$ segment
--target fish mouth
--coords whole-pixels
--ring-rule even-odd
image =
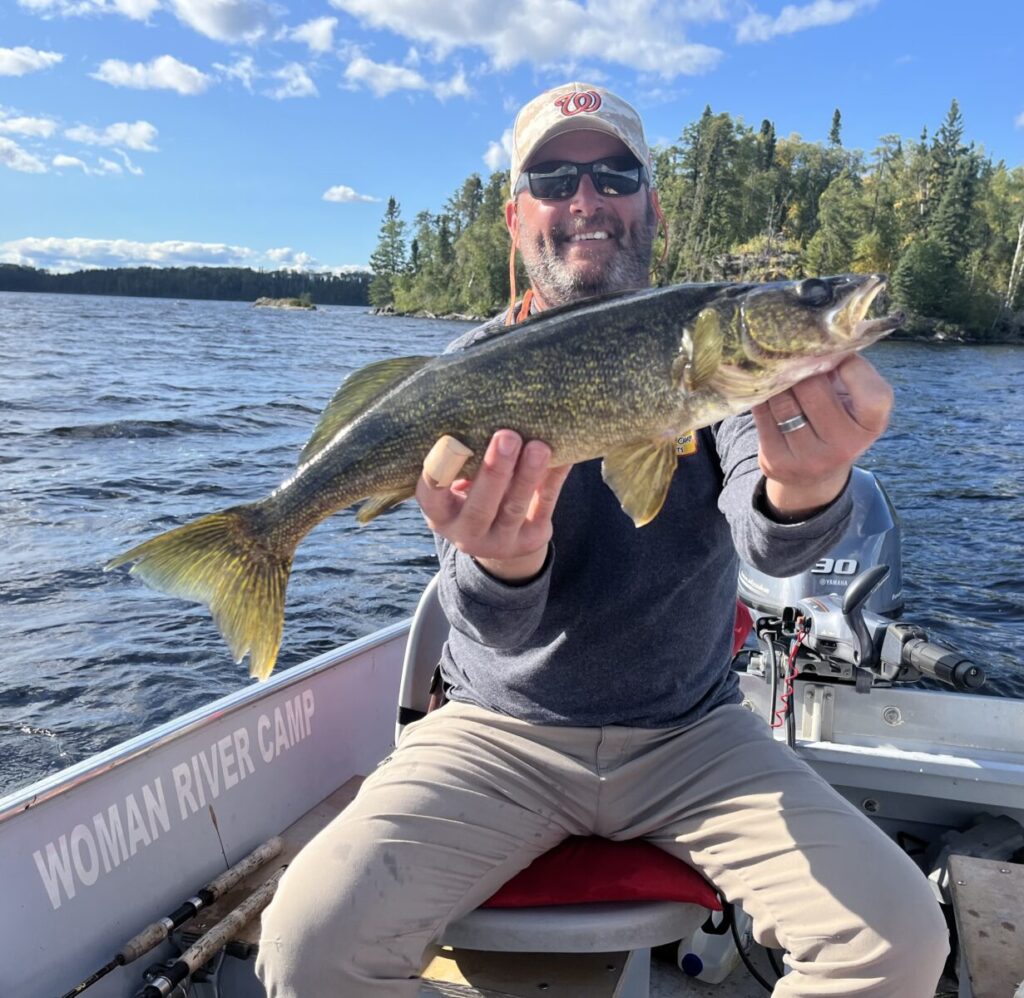
[[[838,319],[846,317],[852,340],[866,344],[872,342],[893,331],[904,323],[905,315],[901,310],[882,317],[870,319],[866,318],[867,313],[874,300],[889,283],[885,274],[873,274],[866,277],[861,285],[852,291],[850,297],[834,318]]]

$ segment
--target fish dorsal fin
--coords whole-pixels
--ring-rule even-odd
[[[340,429],[359,415],[374,401],[381,397],[387,390],[407,378],[433,358],[425,356],[408,356],[388,359],[372,363],[354,372],[346,378],[321,414],[319,421],[300,456],[299,463],[304,464],[323,449],[334,437]]]
[[[713,308],[704,308],[697,316],[692,325],[684,328],[682,348],[673,373],[677,384],[681,383],[688,392],[693,392],[708,384],[721,365],[724,339],[721,315]]]
[[[615,494],[625,512],[633,519],[635,526],[640,527],[651,521],[662,508],[678,463],[674,440],[642,441],[614,448],[605,455],[602,465],[602,477]]]

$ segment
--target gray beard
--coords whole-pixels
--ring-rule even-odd
[[[520,248],[531,285],[550,308],[600,294],[648,287],[650,280],[650,266],[657,219],[649,200],[646,217],[630,226],[628,244],[623,245],[624,229],[612,230],[612,237],[619,241],[620,248],[609,265],[597,274],[585,276],[575,271],[558,253],[558,247],[570,238],[573,232],[560,229],[553,230],[550,243],[538,235],[526,234]]]

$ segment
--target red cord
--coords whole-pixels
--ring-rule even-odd
[[[799,647],[803,640],[805,635],[801,619],[798,623],[797,630],[792,644],[787,665],[789,670],[785,680],[785,688],[780,697],[782,707],[775,711],[776,721],[771,724],[772,729],[782,726],[791,709],[791,700],[793,693],[793,683],[797,675],[795,664]]]

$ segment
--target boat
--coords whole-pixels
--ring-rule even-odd
[[[256,998],[263,993],[252,969],[259,898],[303,840],[346,805],[363,777],[391,752],[398,729],[427,704],[428,691],[416,675],[429,675],[445,627],[429,586],[414,619],[396,623],[186,714],[0,799],[0,862],[4,883],[0,992],[5,998],[206,996]],[[735,659],[745,705],[760,715],[839,791],[917,859],[949,917],[953,952],[943,994],[1012,997],[1024,976],[1024,702],[984,695],[982,669],[903,620],[898,519],[875,475],[857,468],[858,513],[840,544],[809,571],[789,579],[770,579],[744,565],[738,581],[739,612],[751,630]],[[492,953],[467,935],[438,949],[425,975],[422,994],[567,996],[704,994],[730,998],[765,993],[750,975],[784,971],[777,958],[748,954],[741,913],[734,913],[729,937],[721,935],[721,915],[675,922],[652,902],[637,902],[625,922],[659,921],[655,962],[650,962],[651,943],[616,936],[596,954]],[[216,935],[255,896],[247,928]],[[181,971],[184,957],[204,946],[200,972]],[[608,986],[587,985],[596,966]]]

